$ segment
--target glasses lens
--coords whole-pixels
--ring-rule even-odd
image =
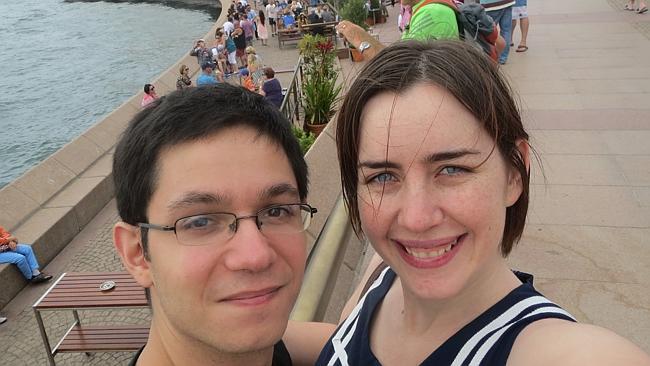
[[[196,215],[180,219],[176,222],[175,226],[178,242],[184,245],[193,246],[198,246],[213,243],[227,241],[233,232],[236,218],[235,214],[221,213],[207,214]]]
[[[263,233],[294,233],[301,232],[307,229],[311,221],[312,214],[310,206],[303,204],[289,204],[287,205],[275,205],[264,209],[258,212],[258,220]]]

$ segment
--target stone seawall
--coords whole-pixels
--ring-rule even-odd
[[[130,119],[139,111],[142,91],[132,97],[81,135],[42,162],[8,185],[0,189],[0,224],[15,235],[24,243],[31,243],[40,263],[43,267],[57,255],[113,197],[112,172],[112,157],[115,144]],[[15,265],[0,264],[0,308],[4,307],[27,283]],[[174,90],[180,64],[186,64],[194,76],[199,70],[196,59],[188,53],[152,81],[162,95]],[[203,38],[212,39],[217,26],[226,20],[223,12]],[[208,3],[202,0],[183,0],[187,3]],[[188,39],[188,50],[194,40]]]

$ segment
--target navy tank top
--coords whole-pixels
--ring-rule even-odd
[[[529,324],[537,320],[549,318],[556,318],[572,321],[576,321],[570,314],[537,292],[532,285],[532,275],[519,272],[514,272],[523,283],[448,339],[420,364],[425,366],[442,365],[462,366],[469,365],[505,365],[517,335]],[[352,312],[338,328],[323,349],[316,364],[332,366],[381,365],[370,348],[369,327],[375,310],[390,288],[397,275],[389,267],[384,270],[362,298]]]

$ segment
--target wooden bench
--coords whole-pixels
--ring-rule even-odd
[[[338,22],[334,21],[332,22],[315,23],[307,24],[303,25],[300,27],[304,35],[305,34],[320,34],[328,38],[334,42],[336,41],[336,37],[337,33],[335,28]]]
[[[104,325],[100,326],[81,323],[78,310],[142,308],[148,308],[148,303],[144,291],[128,272],[86,272],[84,273],[64,273],[55,282],[33,306],[35,315],[48,357],[49,364],[55,366],[54,356],[60,352],[82,352],[86,353],[95,352],[133,351],[140,349],[147,342],[149,331],[149,325]],[[68,310],[72,312],[75,321],[56,345],[52,348],[43,323],[42,311]],[[100,290],[100,285],[108,281],[114,281],[114,288],[104,291]]]
[[[303,34],[300,29],[296,27],[297,28],[279,29],[277,31],[277,35],[279,46],[281,49],[285,42],[290,41],[298,41],[303,38]]]
[[[85,326],[75,325],[60,343],[56,349],[58,353],[73,352],[82,352],[86,353],[93,352],[106,352],[137,351],[145,345],[148,339],[149,333],[149,326]]]

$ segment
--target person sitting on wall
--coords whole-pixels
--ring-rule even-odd
[[[259,94],[263,95],[266,99],[270,101],[279,108],[281,107],[282,103],[284,97],[282,93],[282,88],[279,80],[275,79],[275,74],[274,70],[270,67],[266,67],[263,71],[265,78],[261,82],[259,90]]]
[[[16,264],[18,268],[26,279],[32,283],[39,283],[48,281],[53,277],[50,275],[39,271],[40,267],[30,244],[19,244],[17,238],[0,226],[0,263],[9,263]]]
[[[158,98],[157,93],[156,95],[155,87],[151,84],[145,84],[143,89],[144,93],[141,103],[141,107],[145,107],[152,102]]]

